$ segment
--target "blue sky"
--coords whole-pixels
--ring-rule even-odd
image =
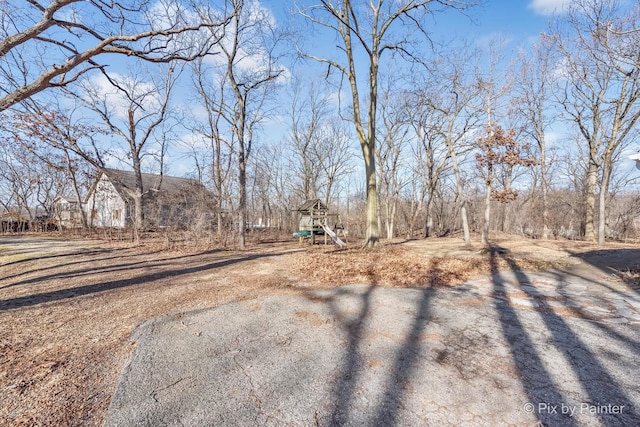
[[[481,44],[485,40],[500,38],[506,41],[508,49],[515,49],[528,46],[537,39],[540,33],[547,31],[549,21],[555,14],[561,14],[571,0],[483,0],[482,4],[462,13],[453,11],[434,16],[434,24],[432,28],[435,38],[442,40],[463,39]]]
[[[562,13],[563,8],[568,4],[568,0],[486,0],[480,5],[462,13],[450,11],[433,15],[428,26],[435,40],[446,41],[465,40],[480,45],[492,39],[499,38],[506,41],[505,61],[509,61],[512,56],[508,51],[514,52],[536,41],[540,33],[546,31],[549,20],[554,13]],[[281,99],[284,110],[277,113],[281,116],[270,117],[262,133],[258,138],[261,143],[278,144],[286,138],[288,123],[285,117],[288,113],[285,108],[288,101],[285,97]],[[262,5],[271,11],[278,26],[285,27],[291,20],[290,12],[294,3],[289,1],[281,2],[262,0]],[[179,175],[188,174],[191,167],[184,159],[179,160],[180,153],[173,152],[173,161],[169,166],[168,173]],[[314,73],[324,74],[326,66],[310,61],[303,66],[294,69],[294,74],[309,68]],[[321,51],[335,49],[333,40],[316,37],[314,43]],[[174,101],[186,102],[178,95]],[[550,137],[554,140],[555,131]]]
[[[471,34],[480,36],[496,32],[504,33],[515,39],[525,39],[534,36],[545,30],[550,13],[555,7],[560,8],[562,4],[567,2],[559,1],[534,2],[519,0],[488,0],[482,5],[475,8],[469,14],[477,24],[467,26],[460,22],[461,31],[467,31]],[[545,8],[540,6],[540,2],[550,7]],[[459,17],[458,21],[462,21]]]
[[[435,40],[446,42],[463,39],[478,44],[497,36],[508,41],[507,49],[515,49],[528,44],[547,28],[547,23],[552,11],[560,9],[567,0],[544,0],[528,1],[489,0],[478,6],[461,13],[454,11],[434,14],[429,20],[428,27]],[[289,113],[285,110],[278,113],[282,116],[269,118],[259,139],[264,143],[270,144],[282,142],[287,136],[288,125],[285,116]],[[262,0],[262,6],[270,9],[278,25],[285,28],[294,18],[300,24],[300,17],[292,17],[291,12],[294,3],[289,1],[279,2]],[[293,73],[303,72],[311,74],[323,74],[327,67],[309,60],[304,66],[297,65]],[[313,52],[322,56],[322,50],[334,50],[333,35],[329,34],[325,39],[317,37],[311,42],[320,52]],[[178,174],[188,173],[188,166],[179,162],[170,166],[171,172]],[[289,102],[286,97],[281,99],[283,105]],[[354,153],[358,150],[356,142]],[[344,94],[348,99],[349,94]]]

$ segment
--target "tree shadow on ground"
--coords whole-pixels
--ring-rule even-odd
[[[112,255],[116,250],[106,250],[102,251],[96,250],[95,251],[63,253],[66,258],[77,257],[84,257],[75,261],[62,262],[51,265],[45,267],[41,267],[28,270],[23,270],[15,274],[0,277],[1,280],[9,280],[36,273],[42,273],[47,271],[64,270],[76,265],[91,263],[93,264],[112,260],[118,260],[122,259],[122,255],[117,254],[112,256],[101,256],[104,255]],[[22,285],[35,283],[61,277],[68,275],[67,277],[74,277],[71,275],[82,272],[89,272],[97,268],[91,267],[86,269],[74,270],[68,273],[53,273],[35,278],[15,282],[4,286],[0,286],[0,289],[4,289]],[[55,258],[53,257],[40,257],[28,260],[36,263],[47,258]],[[90,260],[86,259],[91,256]]]
[[[92,249],[90,250],[84,250],[69,252],[65,251],[61,251],[56,253],[34,257],[28,257],[5,263],[0,263],[0,267],[6,267],[34,261],[41,260],[65,257],[74,256],[84,256],[99,255],[107,253],[112,253],[115,249]],[[22,255],[28,253],[33,253],[33,251],[25,251],[24,252],[7,254],[6,256]],[[6,255],[1,253],[0,253],[0,255]]]
[[[112,260],[117,260],[123,258],[122,252],[127,251],[127,248],[107,248],[103,249],[94,249],[71,252],[62,252],[54,254],[29,258],[0,265],[2,267],[28,262],[35,263],[48,259],[57,258],[65,258],[82,257],[82,259],[71,261],[62,262],[44,267],[41,267],[28,270],[23,270],[18,273],[7,276],[0,276],[0,280],[8,280],[35,273],[65,269],[74,265],[90,263],[95,264],[101,262]],[[22,281],[3,286],[0,286],[0,290],[25,284],[31,284],[56,278],[64,277],[60,274],[56,273]],[[181,259],[185,260],[191,258],[214,254],[221,252],[220,248],[185,255],[181,255]],[[81,270],[76,270],[66,273],[69,278],[86,273],[99,272],[93,267]],[[157,248],[143,253],[142,256],[148,256],[155,255],[166,252]],[[163,261],[169,261],[175,259],[175,257],[166,257],[161,259],[154,259],[154,262]],[[146,260],[131,264],[144,264]]]
[[[576,420],[567,414],[553,413],[546,404],[559,405],[568,402],[552,378],[526,327],[521,321],[515,309],[505,302],[500,302],[498,298],[506,294],[507,289],[498,269],[498,256],[505,260],[517,280],[517,284],[528,297],[530,303],[538,314],[551,337],[547,343],[557,349],[571,367],[581,387],[587,393],[587,405],[625,405],[623,413],[617,414],[597,414],[603,425],[637,425],[640,420],[626,393],[584,342],[572,329],[564,318],[554,313],[553,309],[547,298],[538,292],[533,297],[530,292],[525,292],[523,285],[535,288],[535,286],[514,260],[506,254],[490,250],[490,261],[496,309],[498,313],[503,335],[510,347],[512,356],[521,378],[521,382],[538,419],[542,425],[577,425]],[[634,347],[626,338],[618,337]]]
[[[166,267],[170,267],[176,262],[176,257],[169,256],[161,258],[154,258],[152,261],[145,259],[138,261],[100,266],[95,264],[105,261],[127,259],[120,255],[108,257],[99,257],[88,260],[86,259],[58,264],[51,266],[27,271],[10,276],[0,278],[6,280],[12,279],[23,275],[50,270],[64,270],[72,265],[85,264],[92,264],[92,266],[69,271],[55,272],[29,279],[26,279],[0,287],[0,289],[5,289],[13,287],[46,282],[50,280],[67,278],[67,279],[98,274],[113,273],[130,270],[135,270],[141,267],[151,267],[155,268]],[[205,256],[219,251],[208,251],[195,254],[184,255],[177,258],[182,262],[186,262],[190,257],[199,256]],[[155,250],[142,254],[144,257],[158,254],[164,252],[160,250]],[[88,254],[83,253],[79,254],[69,254],[69,256],[80,255],[85,256]]]
[[[378,281],[373,270],[368,270],[369,285],[363,293],[353,295],[349,289],[340,289],[331,297],[324,299],[346,337],[346,345],[343,358],[332,392],[333,408],[328,425],[335,426],[348,425],[363,414],[354,413],[355,399],[359,386],[358,382],[367,368],[364,352],[365,335],[371,333],[367,328],[372,315],[372,298],[378,286]],[[385,380],[380,400],[369,415],[370,420],[362,425],[393,425],[397,424],[402,403],[408,384],[415,372],[419,358],[424,346],[422,336],[428,323],[430,302],[435,293],[433,288],[420,289],[420,296],[416,304],[416,312],[409,329],[401,344],[396,350],[389,369],[385,370],[388,374]],[[338,299],[344,296],[358,296],[360,300],[358,312],[355,316],[349,316],[342,312]],[[436,278],[440,272],[435,262],[428,277]],[[423,288],[425,284],[416,284]],[[364,422],[358,418],[358,423]]]
[[[110,280],[74,287],[59,289],[51,291],[11,298],[0,301],[0,312],[13,309],[31,306],[43,303],[47,303],[111,290],[139,285],[172,277],[178,280],[182,276],[203,272],[235,264],[267,257],[276,257],[285,253],[269,253],[265,254],[253,254],[222,259],[218,261],[186,268],[177,268],[186,257],[171,258],[170,262],[166,260],[145,263],[146,268],[162,267],[167,269],[157,272],[145,274],[121,280]],[[127,263],[110,266],[113,271],[120,269],[130,270],[137,268]],[[100,268],[95,272],[100,273]],[[56,278],[55,274],[50,279]]]
[[[572,256],[580,259],[583,261],[607,274],[613,274],[620,278],[636,292],[640,294],[640,248],[636,249],[626,248],[628,249],[603,249],[590,251],[582,253],[572,253]]]
[[[502,334],[508,344],[523,387],[534,413],[542,425],[559,425],[574,426],[578,424],[570,417],[565,418],[559,415],[536,410],[548,402],[557,405],[564,401],[562,395],[555,385],[526,327],[520,320],[516,310],[508,304],[500,303],[501,299],[507,292],[507,287],[499,272],[497,259],[501,251],[490,249],[489,254],[490,268],[493,285],[493,296],[500,323]]]

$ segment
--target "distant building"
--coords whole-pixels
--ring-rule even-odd
[[[86,208],[84,202],[78,202],[76,196],[57,196],[52,203],[52,214],[58,226],[64,229],[78,228],[82,227],[82,210]]]
[[[185,226],[199,220],[203,220],[208,211],[206,207],[211,200],[212,196],[198,181],[191,179],[142,173],[143,195],[143,210],[145,221],[145,226],[150,228],[176,226]],[[122,228],[132,226],[134,222],[135,215],[133,197],[136,186],[135,172],[110,169],[104,169],[90,189],[85,201],[85,205],[89,226]]]

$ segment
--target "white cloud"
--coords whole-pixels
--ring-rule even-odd
[[[205,151],[210,149],[210,141],[205,138],[202,134],[196,133],[187,133],[180,136],[174,145],[174,147],[178,152],[183,153],[191,153],[194,151]]]
[[[497,49],[499,51],[504,48],[514,40],[513,37],[501,32],[494,32],[477,37],[474,41],[476,46],[483,50],[490,53],[492,49]]]
[[[529,3],[528,8],[534,11],[535,14],[546,16],[564,13],[567,9],[572,0],[533,0]]]
[[[111,146],[108,152],[103,155],[103,160],[106,167],[110,168],[127,170],[130,169],[130,165],[125,160],[129,152],[124,149],[119,147]]]
[[[124,92],[113,86],[109,80],[102,74],[95,74],[90,79],[90,84],[91,90],[96,98],[103,100],[116,117],[123,119],[128,118],[128,110],[132,107],[132,103],[127,97]],[[120,86],[126,88],[136,102],[144,107],[145,110],[158,108],[160,104],[160,96],[152,83],[137,81],[122,75],[113,72],[109,77]]]
[[[546,130],[544,135],[545,143],[547,150],[552,149],[558,149],[562,148],[563,143],[564,139],[563,138],[563,134],[559,132],[560,128],[555,130]]]
[[[76,5],[72,5],[68,8],[63,9],[56,13],[56,18],[66,21],[76,23],[80,23],[83,21],[83,17],[80,11],[74,6]]]
[[[233,23],[228,26],[225,37],[220,42],[221,46],[230,52],[236,36],[239,37],[237,49],[234,62],[237,72],[256,76],[265,76],[274,70],[284,70],[276,81],[282,85],[291,79],[291,71],[281,64],[274,64],[270,53],[264,43],[271,43],[266,36],[277,29],[277,22],[271,10],[264,6],[258,1],[250,1],[246,5],[241,18],[241,27],[238,35]],[[207,57],[207,61],[214,66],[226,66],[226,61],[221,49],[214,48],[210,53],[214,54]]]
[[[567,58],[562,58],[554,64],[551,73],[551,77],[555,80],[561,81],[565,81],[569,79],[571,75],[570,64]]]
[[[191,116],[192,117],[199,120],[203,120],[208,118],[208,112],[205,106],[200,103],[195,102],[197,103],[191,103],[187,108]]]

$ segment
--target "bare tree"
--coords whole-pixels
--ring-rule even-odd
[[[551,99],[550,88],[553,71],[549,51],[543,45],[534,45],[532,54],[521,52],[519,59],[521,63],[519,72],[515,84],[515,110],[523,121],[522,127],[525,134],[535,142],[538,152],[538,162],[541,180],[540,185],[542,200],[542,239],[548,239],[549,215],[548,192],[549,186],[548,175],[546,134],[553,120],[550,110]]]
[[[34,221],[40,216],[47,219],[51,216],[52,203],[56,196],[61,195],[67,185],[68,177],[59,157],[50,147],[31,149],[37,145],[33,140],[28,141],[23,139],[24,135],[18,132],[4,133],[7,144],[3,145],[3,149],[0,153],[0,180],[4,189],[0,197],[5,210],[28,220],[33,225]]]
[[[304,200],[316,198],[319,188],[319,180],[322,173],[322,168],[324,156],[329,153],[324,149],[319,147],[322,129],[326,122],[328,111],[328,103],[327,96],[322,94],[316,82],[309,84],[298,79],[294,83],[290,115],[290,129],[288,143],[291,147],[292,161],[291,166],[298,176],[299,192]]]
[[[285,154],[286,146],[278,144],[260,146],[251,158],[249,174],[252,183],[249,194],[253,207],[253,216],[258,218],[258,222],[267,227],[273,227],[280,231],[290,231],[292,226],[291,203],[292,192],[290,183],[295,180],[289,166],[289,160]]]
[[[512,129],[505,131],[499,126],[495,124],[487,127],[487,135],[479,139],[478,144],[481,152],[476,154],[476,159],[482,171],[486,186],[485,195],[485,213],[481,239],[483,244],[488,244],[489,234],[489,228],[491,217],[491,199],[505,203],[516,199],[518,192],[507,186],[499,190],[495,188],[494,183],[496,168],[502,165],[512,167],[516,165],[531,166],[535,165],[535,160],[527,157],[523,157],[523,152],[528,149],[527,144],[518,144],[515,139],[515,131]]]
[[[426,199],[426,216],[424,226],[424,238],[430,237],[433,229],[433,207],[437,190],[446,171],[451,169],[449,150],[445,140],[447,132],[447,122],[449,118],[428,104],[435,99],[424,100],[424,92],[419,91],[411,97],[411,101],[405,106],[408,116],[410,109],[414,116],[411,124],[417,140],[416,149],[416,172],[423,182],[425,196],[421,200]]]
[[[466,245],[471,244],[468,210],[468,199],[464,189],[465,185],[461,163],[464,154],[469,151],[468,142],[471,132],[476,129],[480,121],[480,113],[479,100],[482,94],[482,89],[473,78],[473,58],[478,53],[470,52],[465,48],[456,50],[456,55],[441,55],[443,59],[435,65],[435,70],[431,75],[425,86],[433,89],[429,91],[418,92],[423,100],[419,105],[421,110],[430,108],[440,113],[443,121],[442,125],[439,131],[442,135],[447,149],[455,179],[457,201],[460,206],[460,213],[464,239]]]
[[[151,2],[144,0],[120,0],[109,2],[100,1],[92,2],[77,0],[56,0],[48,2],[33,0],[16,0],[0,3],[0,100],[0,112],[49,88],[66,86],[92,70],[99,70],[106,75],[106,64],[98,62],[101,55],[117,54],[153,62],[170,62],[176,60],[190,60],[210,53],[212,47],[219,41],[222,28],[228,20],[220,13],[203,13],[208,7],[199,3],[189,10],[180,3],[168,1]]]
[[[6,120],[2,126],[21,150],[30,152],[34,156],[49,165],[50,169],[64,170],[66,174],[78,206],[82,206],[84,189],[86,181],[94,175],[88,170],[92,166],[100,171],[104,166],[103,157],[106,152],[98,146],[97,137],[104,134],[105,130],[95,125],[83,123],[82,119],[76,119],[73,110],[55,104],[47,105],[26,101],[22,103],[23,111],[13,111],[9,114],[5,114]],[[88,225],[85,211],[80,208],[80,218],[83,228]]]
[[[628,143],[640,116],[640,52],[634,47],[640,45],[640,8],[637,4],[631,9],[624,10],[616,0],[580,0],[573,3],[563,24],[546,39],[559,52],[560,66],[564,67],[562,89],[559,100],[567,115],[577,126],[588,149],[588,159],[586,189],[585,240],[595,240],[596,198],[599,178],[598,244],[604,244],[606,232],[607,196],[616,154]]]
[[[135,175],[135,188],[128,191],[134,207],[133,223],[136,242],[139,238],[139,233],[144,227],[144,215],[143,196],[145,192],[150,190],[143,187],[142,174],[144,158],[150,154],[149,147],[152,143],[156,131],[161,129],[161,125],[167,117],[171,92],[180,73],[171,64],[163,66],[165,72],[155,73],[148,70],[138,75],[126,76],[112,76],[103,86],[99,81],[87,80],[83,82],[83,93],[68,92],[97,115],[111,132],[119,137],[125,144],[125,153]],[[113,80],[116,85],[110,85]]]
[[[385,51],[394,51],[415,59],[410,36],[416,32],[426,35],[423,18],[427,14],[433,12],[435,7],[466,7],[470,2],[459,1],[404,1],[400,2],[380,0],[368,2],[367,4],[345,0],[335,2],[327,0],[312,6],[301,8],[300,13],[314,25],[328,30],[338,36],[340,46],[336,51],[344,56],[340,58],[321,57],[305,51],[304,55],[319,62],[327,64],[329,73],[332,69],[337,70],[343,78],[347,79],[351,94],[352,118],[361,148],[365,165],[367,205],[367,223],[364,247],[373,247],[379,242],[378,219],[378,195],[376,165],[378,86],[380,61]],[[366,68],[366,84],[357,76],[361,67]],[[363,54],[364,61],[355,61],[356,55]],[[361,97],[365,93],[367,101],[363,109]]]
[[[219,47],[224,60],[224,64],[227,81],[233,96],[223,105],[226,111],[225,118],[232,130],[233,145],[238,161],[238,211],[239,249],[245,249],[245,231],[247,220],[247,167],[254,140],[254,134],[264,115],[269,92],[276,80],[285,70],[276,63],[275,49],[279,40],[268,11],[256,4],[238,0],[226,0],[232,10],[230,23]],[[257,62],[257,66],[250,66],[251,61]]]
[[[4,188],[2,196],[4,209],[9,213],[20,215],[26,215],[31,222],[35,216],[35,212],[32,208],[37,177],[32,176],[28,168],[31,162],[27,161],[23,153],[16,151],[16,147],[8,144],[3,144],[0,154],[0,177]]]
[[[408,145],[410,127],[407,123],[404,94],[396,94],[396,90],[390,82],[383,94],[380,109],[380,114],[383,125],[376,152],[376,159],[379,166],[379,175],[378,180],[380,188],[387,240],[395,237],[395,221],[401,190],[407,183],[406,174],[401,173],[405,170],[404,154]]]
[[[349,131],[346,127],[344,122],[337,117],[328,120],[321,130],[317,150],[321,154],[322,182],[320,188],[324,195],[324,202],[328,207],[334,195],[334,192],[339,185],[341,180],[353,172],[353,164],[351,160],[353,158],[352,145],[352,139]]]
[[[209,58],[199,58],[192,62],[192,81],[197,93],[196,102],[204,108],[205,117],[203,121],[195,119],[190,129],[209,143],[209,152],[206,169],[210,169],[210,175],[214,193],[216,209],[216,227],[218,236],[222,236],[223,226],[223,216],[225,200],[227,199],[226,186],[231,170],[231,143],[224,128],[226,111],[224,109],[227,93],[225,89],[227,82],[227,75],[223,73],[216,75],[214,66],[207,62]],[[195,156],[196,164],[201,168]],[[199,178],[202,179],[202,171]]]

